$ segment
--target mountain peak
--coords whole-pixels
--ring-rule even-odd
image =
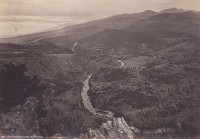
[[[157,13],[155,11],[151,10],[146,10],[142,13]]]
[[[183,9],[179,9],[175,7],[173,8],[165,9],[160,12],[161,13],[178,13],[185,12],[185,10]]]

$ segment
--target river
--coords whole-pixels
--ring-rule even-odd
[[[109,111],[95,109],[92,105],[90,98],[88,95],[88,92],[90,88],[89,83],[90,79],[91,79],[93,74],[89,74],[91,75],[88,75],[86,79],[83,82],[83,87],[81,93],[82,100],[83,102],[84,108],[93,114],[100,116],[107,117],[111,119],[115,118],[114,117],[114,113],[113,113]],[[147,130],[142,133],[141,130],[136,128],[132,126],[130,127],[132,131],[136,134],[141,134],[141,133],[144,135],[156,135],[163,134],[163,130],[164,132],[166,129],[167,133],[169,129],[170,132],[170,128],[162,128],[150,131]],[[125,63],[121,60],[117,60],[122,64],[118,67],[121,68],[119,67],[124,67],[125,65]]]
[[[83,103],[85,109],[92,113],[96,115],[102,116],[110,118],[113,118],[114,116],[114,114],[112,112],[103,110],[98,110],[93,107],[89,96],[88,97],[88,92],[90,88],[89,83],[90,79],[91,79],[93,74],[91,74],[87,76],[87,78],[83,81],[83,85],[81,93],[81,95]],[[119,62],[122,64],[118,67],[122,67],[126,65],[125,64],[122,60],[118,60],[118,62]]]
[[[85,108],[86,109],[90,112],[94,114],[96,114],[96,110],[95,109],[92,105],[90,99],[88,95],[88,92],[90,88],[89,87],[89,80],[91,79],[92,75],[91,73],[90,75],[88,75],[86,79],[85,79],[83,83],[83,87],[81,93],[82,100]]]

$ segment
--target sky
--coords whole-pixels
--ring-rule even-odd
[[[98,19],[106,17],[117,14],[131,13],[140,12],[145,10],[149,10],[160,11],[167,8],[172,8],[174,7],[186,9],[196,10],[200,11],[200,0],[0,0],[0,30],[1,28],[0,36],[5,35],[18,35],[21,33],[23,34],[35,32],[46,29],[51,28],[57,25],[68,24],[73,24],[85,22],[91,20]],[[16,26],[21,29],[16,30],[14,26]],[[35,29],[33,30],[34,25]]]
[[[130,13],[137,12],[149,9],[152,10],[159,11],[165,8],[169,8],[176,7],[180,8],[189,9],[200,10],[200,0],[0,0],[0,14],[7,15],[35,15],[33,16],[40,15],[52,15],[59,16],[63,15],[65,16],[69,15],[78,16],[96,16],[97,18],[101,16],[108,16],[113,14],[126,13]]]

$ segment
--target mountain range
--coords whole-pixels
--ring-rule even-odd
[[[162,138],[166,137],[179,138],[200,137],[200,119],[199,115],[200,111],[200,88],[199,84],[200,80],[200,12],[174,8],[170,8],[157,12],[149,10],[142,12],[130,14],[123,14],[71,26],[64,26],[58,29],[26,35],[9,38],[0,39],[0,76],[0,103],[9,105],[9,107],[2,105],[0,108],[1,125],[0,134],[27,135],[31,135],[35,134],[45,136],[67,136],[70,138],[81,138],[86,139],[95,138],[127,138],[131,139],[150,138]],[[92,113],[86,109],[81,93],[87,79],[88,81],[88,93],[91,104],[95,112]],[[25,84],[18,86],[13,85],[13,89],[18,92],[13,91],[9,86],[18,82]],[[112,113],[114,117],[104,116],[108,113]],[[25,117],[32,117],[36,122],[32,124],[31,118],[23,118]],[[12,117],[17,117],[20,122],[16,122]],[[31,86],[34,91],[29,91]]]
[[[63,27],[63,28],[56,30],[39,33],[32,34],[23,36],[9,38],[7,39],[2,39],[1,42],[23,43],[25,43],[36,40],[42,38],[46,38],[50,37],[52,39],[51,35],[52,36],[54,36],[58,35],[58,37],[64,36],[68,34],[70,35],[73,34],[80,34],[83,30],[85,34],[84,35],[88,34],[93,34],[108,28],[116,29],[120,29],[124,28],[128,26],[134,22],[143,19],[148,18],[155,15],[160,14],[158,13],[150,10],[146,10],[146,11],[139,13],[130,14],[126,14],[118,15],[106,18],[93,21],[81,24]],[[168,9],[170,11],[174,9]],[[82,37],[78,35],[78,39],[80,37]]]

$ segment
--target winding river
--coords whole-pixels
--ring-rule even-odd
[[[89,82],[92,77],[93,74],[89,74],[91,75],[88,75],[86,79],[83,82],[83,87],[81,93],[82,101],[84,105],[84,108],[93,114],[100,116],[107,117],[111,119],[114,118],[114,114],[112,112],[103,110],[98,110],[93,107],[90,99],[88,95],[88,92],[90,88],[89,86]],[[147,130],[142,133],[144,135],[149,135],[149,133],[153,135],[163,134],[163,131],[167,131],[166,132],[170,131],[170,128],[160,128],[162,129],[158,129],[150,131]],[[136,134],[141,134],[141,130],[136,128],[132,126],[130,127],[132,131]],[[119,67],[124,67],[125,65],[125,63],[121,60],[117,60],[122,64],[118,67],[121,68]]]
[[[83,81],[83,85],[81,93],[82,101],[85,109],[92,113],[96,115],[102,116],[110,118],[113,118],[114,116],[114,114],[112,112],[103,110],[98,110],[93,107],[90,99],[88,95],[88,92],[90,88],[89,83],[90,80],[93,74],[91,74],[87,76],[87,78]],[[126,65],[125,64],[122,60],[118,60],[118,62],[119,62],[122,64],[118,67],[122,67]]]
[[[82,100],[85,108],[86,109],[90,112],[94,114],[96,114],[96,110],[95,109],[92,105],[90,99],[88,95],[88,92],[90,88],[89,87],[89,80],[91,79],[92,75],[91,73],[90,75],[88,75],[86,79],[85,79],[83,83],[83,87],[81,93]]]

